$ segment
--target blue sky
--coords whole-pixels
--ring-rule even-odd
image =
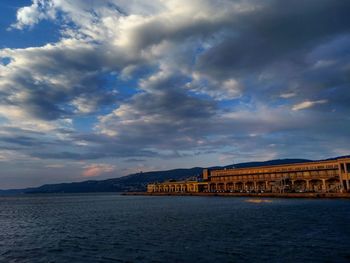
[[[0,189],[33,186],[50,183],[117,177],[136,172],[184,167],[222,165],[240,162],[281,158],[301,158],[318,159],[349,154],[350,114],[350,30],[350,1],[314,0],[307,1],[209,0],[170,0],[166,1],[116,0],[37,0],[27,1],[3,0],[0,6]]]

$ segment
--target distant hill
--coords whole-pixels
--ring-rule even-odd
[[[301,163],[308,162],[312,162],[312,160],[302,159],[275,159],[277,160],[273,160],[258,162],[251,162],[241,163],[233,165],[223,166],[225,167],[218,167],[221,168],[231,168],[235,167],[236,168],[242,168],[255,167],[264,166],[277,165],[288,164]]]
[[[144,191],[148,183],[153,182],[160,182],[171,179],[176,180],[184,180],[190,177],[198,177],[202,172],[202,168],[196,167],[198,168],[184,169],[178,169],[166,171],[158,171],[132,174],[124,177],[112,179],[103,180],[99,181],[95,180],[73,183],[52,184],[44,185],[25,192],[27,193],[76,193],[99,192],[113,192],[136,191]]]
[[[48,184],[35,188],[7,190],[0,190],[0,195],[28,193],[79,193],[102,192],[114,192],[137,191],[145,191],[148,183],[155,182],[162,182],[168,180],[184,180],[192,178],[197,178],[201,176],[203,168],[198,167],[187,169],[176,169],[164,171],[155,171],[132,174],[119,178],[103,180],[92,180],[81,182],[54,184]],[[209,169],[231,168],[233,167],[238,168],[255,167],[271,165],[289,164],[298,163],[309,162],[312,160],[300,159],[276,159],[278,160],[273,160],[261,162],[251,162],[235,164],[234,165],[210,167]],[[330,160],[335,158],[331,158]]]

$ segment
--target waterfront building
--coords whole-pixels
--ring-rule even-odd
[[[340,159],[301,163],[278,165],[264,166],[248,168],[237,168],[212,170],[204,169],[202,178],[196,181],[170,181],[159,183],[148,184],[147,191],[151,193],[154,192],[177,193],[186,192],[192,193],[203,192],[250,192],[254,193],[269,192],[277,193],[290,192],[331,192],[340,193],[350,191],[350,158],[338,158]]]

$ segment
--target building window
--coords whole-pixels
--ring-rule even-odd
[[[303,172],[303,175],[306,176],[310,176],[310,172]]]

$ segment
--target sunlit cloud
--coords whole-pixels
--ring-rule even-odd
[[[297,104],[292,107],[293,112],[294,111],[297,111],[306,109],[314,107],[316,105],[323,104],[327,103],[327,100],[318,100],[316,101],[305,101]]]
[[[116,170],[116,166],[108,164],[91,164],[83,167],[84,169],[82,173],[82,176],[85,177],[92,177],[101,175],[106,173],[110,173]]]

